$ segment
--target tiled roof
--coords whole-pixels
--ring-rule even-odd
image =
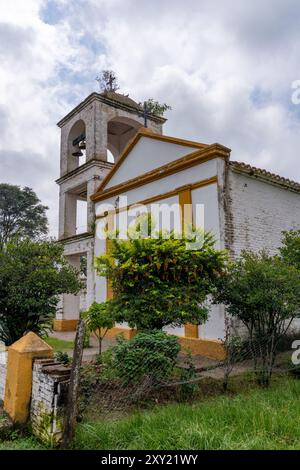
[[[241,162],[232,161],[228,163],[236,170],[247,174],[250,176],[258,177],[266,180],[275,184],[278,184],[287,188],[295,191],[300,192],[300,183],[270,172],[264,169],[261,169],[245,163]]]

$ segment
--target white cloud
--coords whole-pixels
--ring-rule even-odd
[[[233,158],[259,165],[299,180],[300,174],[297,152],[300,142],[300,109],[291,102],[291,82],[300,78],[298,67],[298,53],[300,37],[299,24],[300,14],[297,0],[271,0],[244,2],[233,0],[185,0],[161,0],[157,2],[143,2],[135,0],[9,0],[0,11],[0,124],[2,129],[0,145],[1,156],[10,152],[10,163],[1,164],[1,180],[6,179],[13,183],[32,185],[42,200],[51,207],[51,226],[57,228],[57,191],[53,182],[59,172],[59,134],[54,123],[96,87],[95,76],[102,67],[112,67],[118,73],[123,90],[135,98],[153,97],[173,106],[164,132],[206,142],[221,142],[233,149]],[[26,172],[20,168],[26,164]]]

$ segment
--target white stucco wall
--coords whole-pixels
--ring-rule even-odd
[[[155,196],[169,192],[188,184],[192,184],[217,175],[218,169],[217,170],[218,158],[198,165],[180,172],[126,192],[127,200],[127,204],[131,205]],[[204,228],[213,232],[216,237],[216,246],[220,246],[220,233],[218,199],[218,192],[217,183],[192,190],[192,203],[204,204]],[[200,337],[208,339],[216,339],[223,337],[224,323],[224,308],[212,306],[210,313],[209,318],[205,325],[200,326],[199,333]],[[103,278],[96,277],[96,299],[98,302],[106,300],[106,280]],[[102,214],[106,205],[110,204],[114,206],[117,196],[105,200],[96,204],[96,214]],[[105,251],[105,241],[97,239],[95,243],[95,252],[96,256]],[[178,195],[167,198],[161,198],[158,203],[171,205],[178,202]],[[166,330],[173,334],[184,335],[184,327],[176,328],[167,327]],[[116,175],[121,171],[122,165],[117,172]],[[123,323],[121,327],[127,327]],[[194,208],[194,218],[196,216]],[[140,156],[142,159],[143,153]]]
[[[107,284],[106,279],[105,277],[101,277],[97,275],[95,277],[95,298],[96,302],[104,302],[106,299]],[[106,249],[106,241],[101,239],[98,237],[96,237],[95,242],[95,255],[96,257],[101,255],[105,253]]]
[[[193,220],[196,221],[197,219],[196,215],[197,205],[204,205],[204,229],[211,232],[215,235],[216,241],[216,247],[218,247],[219,249],[220,241],[219,210],[218,205],[218,191],[217,184],[213,184],[199,188],[192,190],[193,216]]]
[[[131,190],[123,194],[119,194],[119,196],[126,195],[127,199],[128,205],[134,204],[155,196],[168,192],[185,185],[195,183],[217,175],[217,159],[214,159],[184,170],[178,173],[173,174],[165,178],[160,179]],[[103,213],[105,209],[105,205],[109,204],[114,207],[117,195],[96,203],[95,208],[96,216]]]
[[[198,149],[152,139],[148,137],[141,137],[112,178],[108,183],[106,189],[145,173],[175,160]]]
[[[220,249],[220,221],[219,214],[218,191],[217,183],[211,185],[196,189],[192,191],[193,215],[193,220],[196,220],[196,204],[204,204],[204,229],[210,231],[215,235],[216,243],[216,248]],[[203,339],[220,339],[224,337],[224,307],[212,305],[210,307],[208,319],[204,324],[199,326],[199,337]]]

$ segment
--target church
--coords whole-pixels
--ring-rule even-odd
[[[66,115],[58,124],[61,130],[60,176],[57,182],[59,186],[59,239],[64,245],[65,254],[70,263],[79,269],[84,258],[86,289],[79,295],[63,295],[54,322],[54,329],[58,331],[70,331],[75,330],[81,310],[87,308],[93,301],[102,302],[112,295],[110,287],[105,278],[96,276],[93,259],[108,250],[108,242],[97,235],[99,223],[110,224],[108,207],[119,209],[120,200],[126,199],[126,210],[140,206],[148,208],[154,203],[175,207],[191,207],[188,221],[197,224],[197,207],[202,208],[201,217],[204,229],[214,233],[217,248],[227,249],[234,259],[243,249],[256,251],[265,248],[274,254],[280,245],[283,230],[300,229],[300,184],[267,171],[241,162],[231,161],[229,148],[219,143],[209,144],[163,134],[163,126],[166,120],[162,116],[148,115],[146,120],[140,105],[127,96],[114,92],[106,91],[102,93],[93,93]],[[169,332],[179,336],[181,344],[195,353],[218,359],[223,357],[222,339],[224,335],[225,311],[222,305],[211,307],[208,321],[202,325],[186,325],[179,328],[168,328]],[[118,324],[109,333],[111,337],[122,332],[127,339],[136,333],[125,324]],[[79,208],[84,206],[86,222],[80,229],[78,220]]]

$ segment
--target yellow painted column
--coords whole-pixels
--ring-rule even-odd
[[[199,338],[199,327],[200,326],[189,323],[186,323],[184,327],[185,333],[185,337],[194,338]]]
[[[182,231],[185,231],[188,225],[192,224],[193,220],[192,207],[192,197],[190,188],[185,189],[179,192],[179,203],[181,211],[181,215]]]
[[[181,216],[182,230],[185,231],[188,226],[193,223],[192,201],[192,197],[190,188],[187,188],[179,193],[179,202],[181,210]],[[199,329],[198,325],[186,324],[185,327],[185,337],[195,338],[199,338]]]
[[[4,409],[15,423],[26,423],[29,416],[29,409],[31,396],[32,378],[32,372],[33,360],[36,358],[49,358],[53,357],[53,350],[49,345],[33,332],[29,332],[19,340],[13,344],[8,349],[8,357],[4,405]]]
[[[70,320],[64,319],[54,319],[53,322],[53,330],[56,331],[76,331],[77,325],[79,321],[80,320],[72,319],[68,319]]]

